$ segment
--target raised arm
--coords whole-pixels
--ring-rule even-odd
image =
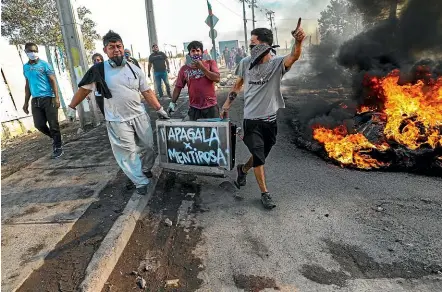
[[[298,23],[296,28],[293,32],[292,30],[292,35],[295,39],[295,43],[292,48],[291,53],[284,58],[284,64],[286,68],[290,68],[300,57],[302,50],[302,43],[306,36],[301,26],[301,18],[299,18]]]

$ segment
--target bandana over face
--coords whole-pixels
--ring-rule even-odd
[[[273,49],[280,46],[278,45],[271,46],[267,44],[258,44],[253,47],[251,51],[251,62],[249,70],[250,70],[255,66],[260,63],[263,58],[271,51],[275,54],[277,52]]]

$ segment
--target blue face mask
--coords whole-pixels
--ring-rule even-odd
[[[124,56],[127,58],[130,56],[129,53],[124,53]]]

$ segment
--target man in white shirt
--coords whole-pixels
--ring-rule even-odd
[[[96,90],[104,96],[104,110],[108,134],[114,155],[120,167],[135,185],[139,194],[145,195],[147,191],[147,186],[150,182],[148,177],[152,176],[151,170],[154,164],[153,135],[149,117],[140,101],[140,91],[148,104],[153,107],[162,118],[169,118],[153,92],[147,84],[145,76],[141,69],[127,61],[124,55],[124,47],[121,37],[113,31],[109,31],[103,38],[104,51],[109,57],[109,61],[94,65],[89,69],[79,84],[79,88],[68,108],[68,114],[69,118],[75,118],[75,108],[91,91]],[[139,156],[144,151],[144,158]]]

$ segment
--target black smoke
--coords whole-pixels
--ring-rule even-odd
[[[299,146],[315,151],[325,151],[312,137],[313,126],[320,125],[329,128],[333,128],[339,125],[345,125],[349,133],[358,132],[362,128],[371,133],[379,133],[375,140],[382,134],[382,124],[367,125],[366,121],[372,119],[370,114],[358,115],[356,109],[367,101],[369,90],[364,85],[364,79],[367,75],[381,77],[385,76],[395,69],[399,69],[401,73],[400,83],[416,82],[418,80],[428,80],[442,75],[442,0],[410,0],[403,6],[399,18],[388,10],[396,6],[393,0],[376,0],[372,1],[350,0],[360,12],[364,13],[364,18],[368,22],[380,17],[384,12],[384,17],[362,33],[347,41],[338,48],[336,57],[332,59],[324,57],[336,48],[333,42],[322,47],[324,55],[318,54],[311,65],[321,70],[321,79],[328,80],[335,80],[346,79],[345,72],[351,72],[351,78],[353,93],[351,100],[337,102],[333,104],[317,101],[313,101],[305,106],[306,109],[299,118],[293,122],[296,134],[295,143]],[[427,161],[433,163],[436,153],[426,148],[425,156],[421,150],[414,152],[409,151],[398,146],[390,156],[394,164],[413,168],[422,162],[421,157],[431,157],[422,164],[424,168],[428,166]],[[441,155],[442,149],[437,149],[437,155]],[[438,161],[438,167],[442,168],[442,164]]]

